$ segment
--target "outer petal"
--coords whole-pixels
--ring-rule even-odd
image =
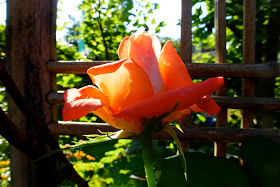
[[[161,46],[161,44],[158,38],[153,34],[151,34],[147,32],[142,32],[144,33],[137,34],[137,33],[130,36],[129,38],[125,38],[123,42],[120,44],[119,49],[119,58],[122,59],[129,57],[131,57],[148,75],[153,86],[154,92],[157,93],[164,91],[164,84],[159,71],[158,62],[160,54]]]
[[[208,114],[210,115],[214,115],[220,111],[221,109],[219,105],[214,102],[212,98],[208,95],[206,96],[199,101],[197,102],[197,106],[203,110]]]
[[[64,121],[66,121],[78,119],[86,115],[90,112],[98,109],[104,106],[104,104],[98,99],[79,99],[65,104],[62,110],[62,116]]]
[[[176,120],[182,119],[184,116],[185,115],[190,115],[191,114],[191,110],[188,108],[183,110],[178,111],[178,114],[175,119]]]
[[[164,81],[167,90],[170,90],[185,86],[187,86],[193,84],[192,80],[186,68],[178,54],[172,45],[170,41],[168,41],[163,48],[160,56],[159,65],[160,71]],[[189,108],[196,112],[200,112],[204,111],[210,115],[211,115],[215,114],[219,112],[220,108],[212,99],[211,97],[207,96],[207,99],[202,99],[197,103],[193,105]]]
[[[93,82],[93,84],[96,84],[94,78],[93,80],[93,76],[103,74],[107,74],[115,72],[127,59],[125,59],[112,63],[108,63],[103,65],[95,66],[92,67],[87,70],[87,74],[89,75]]]
[[[200,100],[203,97],[212,93],[224,84],[223,77],[219,77],[215,78],[209,78],[208,80],[195,84],[179,88],[165,92],[157,94],[145,99],[138,102],[121,110],[120,112],[126,115],[138,117],[145,117],[156,116],[167,112],[171,110],[177,102],[180,102],[176,110],[176,111],[188,108],[189,107]],[[116,113],[115,116],[118,116],[118,113]]]
[[[191,105],[193,106],[188,107],[195,112],[203,112],[203,110],[197,106],[196,102],[195,104]]]
[[[112,126],[116,128],[125,130],[131,132],[139,133],[143,131],[144,127],[143,126],[142,119],[140,118],[128,116],[123,115],[122,118],[116,118],[112,116],[112,111],[106,106],[103,107],[98,109],[98,110],[92,112],[101,118],[102,120],[106,122]]]
[[[65,103],[69,103],[69,102],[81,99],[97,99],[101,100],[104,104],[109,105],[109,101],[106,95],[97,88],[95,86],[89,85],[84,87],[83,87],[79,89],[74,88],[66,90],[64,93],[64,97]]]
[[[79,99],[81,96],[81,95],[78,89],[74,88],[73,88],[66,90],[64,93],[64,99],[65,103],[68,103],[75,100]]]
[[[74,88],[72,89],[68,89],[68,90],[64,92],[64,99],[66,103],[63,108],[62,112],[63,120],[67,121],[70,120],[74,120],[86,115],[90,112],[98,109],[105,105],[109,105],[109,101],[107,97],[107,96],[94,86],[89,85],[89,86],[84,87],[79,89]]]
[[[141,118],[133,117],[127,117],[126,119],[118,118],[116,118],[116,125],[118,125],[121,129],[131,132],[137,133],[137,134],[142,132],[144,129],[143,122]]]
[[[190,107],[190,109],[194,111],[195,112],[201,112],[205,111],[207,114],[212,115],[213,115],[219,112],[221,108],[220,107],[220,106],[216,104],[210,96],[211,95],[206,95],[208,96],[205,96],[199,101],[195,104]]]
[[[173,112],[169,115],[162,119],[162,124],[169,123],[173,122],[176,118],[179,113],[179,111],[174,111],[176,112]]]
[[[126,58],[129,57],[130,47],[130,42],[129,38],[131,37],[128,36],[126,37],[122,40],[122,41],[119,46],[118,53],[119,59],[121,60]]]
[[[185,116],[183,115],[187,115],[191,114],[191,110],[187,108],[187,109],[182,110],[173,112],[162,120],[162,124],[169,123],[173,122],[174,120],[178,120],[183,118]]]
[[[192,80],[186,68],[178,54],[172,45],[170,41],[167,41],[167,42],[163,48],[160,56],[159,63],[159,69],[166,87],[166,90],[170,90],[185,86],[187,86],[193,84]]]
[[[163,118],[162,123],[165,124],[166,122],[169,123],[173,122],[174,120],[178,120],[183,118],[184,115],[189,115],[191,112],[191,110],[187,108],[187,109],[182,110],[173,112],[169,115],[167,117]]]
[[[109,100],[111,109],[115,112],[120,110],[125,107],[154,94],[152,86],[150,81],[146,73],[142,70],[140,66],[135,63],[132,59],[128,58],[114,64],[102,66],[94,67],[88,70],[89,75],[93,81],[105,94]]]

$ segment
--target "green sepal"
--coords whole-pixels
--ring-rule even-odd
[[[166,125],[167,124],[162,124],[162,119],[166,117],[172,113],[178,106],[180,102],[177,102],[174,106],[170,111],[159,116],[158,117],[144,118],[144,123],[145,129],[140,133],[144,133],[147,134],[147,133],[151,134],[155,134],[163,130],[164,125]]]
[[[184,174],[187,181],[187,167],[186,160],[184,155],[183,150],[181,146],[180,142],[175,132],[169,125],[165,125],[163,129],[163,131],[165,131],[169,133],[173,138],[176,143],[177,151],[178,149],[181,158],[184,170]]]
[[[119,139],[126,138],[135,134],[135,133],[123,130],[121,130],[117,131],[113,136],[110,136],[110,138],[115,139]]]

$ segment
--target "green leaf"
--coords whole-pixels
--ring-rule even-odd
[[[153,9],[149,9],[148,12],[149,14],[153,13]]]
[[[144,21],[147,22],[148,18],[147,16],[144,16]]]
[[[201,153],[194,153],[186,153],[185,155],[188,166],[187,170],[188,178],[187,182],[184,178],[183,171],[183,167],[180,161],[179,155],[172,156],[158,161],[155,165],[156,170],[156,174],[158,181],[158,187],[168,187],[172,186],[181,187],[254,187],[252,180],[250,176],[243,167],[236,162],[229,160],[225,158],[219,158],[205,154]]]
[[[124,154],[128,155],[137,154],[141,153],[142,152],[142,148],[141,145],[140,140],[134,140],[131,145],[127,148],[125,149]]]
[[[154,3],[154,9],[159,9],[160,7],[158,3]]]
[[[172,186],[177,187],[185,187],[187,183],[187,182],[184,176],[184,170],[182,166],[182,163],[179,157],[179,155],[173,155],[175,156],[171,156],[158,161],[154,166],[155,166],[155,173],[158,187],[168,187]]]
[[[184,156],[184,152],[183,151],[179,140],[174,130],[168,125],[166,125],[163,130],[169,133],[173,138],[176,143],[177,150],[178,150],[181,157],[182,163],[183,165],[185,178],[187,179],[187,165],[186,160]]]
[[[266,137],[253,137],[242,143],[240,150],[240,155],[245,164],[248,168],[252,174],[255,180],[259,182],[263,187],[273,187],[280,186],[280,149],[278,145],[270,138]]]

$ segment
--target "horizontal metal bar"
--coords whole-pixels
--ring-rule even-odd
[[[227,142],[241,142],[251,137],[258,136],[267,136],[273,138],[275,141],[280,142],[280,130],[270,129],[240,129],[230,128],[208,127],[200,127],[186,126],[182,126],[183,134],[174,127],[173,129],[176,133],[178,137],[181,141],[199,141],[214,142],[218,141]],[[61,122],[57,123],[53,123],[47,124],[51,132],[56,135],[71,135],[80,136],[88,134],[99,134],[99,130],[103,132],[113,132],[119,130],[105,123],[92,123],[70,122]],[[174,140],[167,132],[161,132],[154,135],[152,138],[162,140]],[[129,137],[133,139],[139,138],[136,136]]]
[[[213,100],[222,107],[225,108],[233,108],[238,109],[249,108],[260,109],[275,110],[280,109],[280,99],[274,98],[266,98],[246,97],[236,97],[216,96],[212,96]],[[47,101],[51,104],[63,104],[64,102],[63,93],[51,92],[47,95]]]
[[[218,76],[231,77],[244,78],[279,77],[280,75],[280,70],[279,72],[280,67],[277,62],[267,62],[269,63],[255,64],[218,64],[210,63],[212,64],[196,63],[189,63],[185,64],[191,76],[196,77],[213,77]],[[111,61],[106,61],[84,62],[61,62],[49,61],[47,64],[47,68],[49,72],[54,73],[65,73],[82,74],[86,74],[88,68],[95,66],[113,62]]]

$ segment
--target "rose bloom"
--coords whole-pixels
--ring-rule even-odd
[[[62,111],[63,121],[74,120],[86,115],[91,112],[98,116],[106,122],[116,128],[135,133],[141,133],[144,128],[143,119],[161,115],[169,111],[174,107],[177,102],[180,102],[177,108],[168,116],[162,120],[163,124],[182,118],[184,114],[190,114],[191,110],[198,112],[205,111],[208,115],[213,115],[219,112],[220,108],[212,99],[210,95],[223,85],[224,81],[223,77],[211,78],[205,81],[194,84],[185,66],[169,40],[162,49],[159,39],[153,34],[146,32],[134,34],[129,37],[125,37],[121,43],[118,52],[120,61],[90,68],[87,72],[94,84],[78,89],[74,88],[66,91],[64,95],[65,104]]]

